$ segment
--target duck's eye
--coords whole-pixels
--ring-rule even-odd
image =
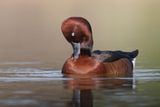
[[[73,36],[75,36],[75,33],[73,32],[70,34]]]

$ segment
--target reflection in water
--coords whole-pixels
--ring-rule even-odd
[[[69,75],[65,75],[65,76],[73,79],[66,81],[65,81],[64,85],[66,85],[66,88],[73,90],[73,92],[72,101],[67,104],[67,107],[93,107],[94,98],[92,93],[93,89],[118,89],[123,88],[132,89],[134,85],[133,76],[119,77],[118,76],[116,77],[109,78],[106,76],[97,76],[93,75],[81,76]]]
[[[93,107],[93,98],[92,91],[88,89],[89,90],[73,90],[73,97],[71,103],[67,103],[69,104],[66,106],[71,107]]]
[[[159,94],[160,86],[160,69],[136,69],[134,73],[134,77],[130,76],[120,77],[113,77],[111,78],[103,76],[77,76],[79,77],[71,76],[66,76],[62,75],[60,70],[54,70],[42,69],[30,68],[8,67],[1,67],[0,70],[0,107],[59,107],[86,107],[84,106],[93,107],[91,106],[98,107],[124,107],[125,104],[128,107],[142,107],[142,105],[149,107],[159,107],[160,103],[158,102],[160,99],[160,92]],[[136,89],[135,84],[134,79],[136,79]]]

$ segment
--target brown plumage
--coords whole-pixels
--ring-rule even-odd
[[[92,32],[91,27],[88,21],[85,19],[81,17],[70,17],[63,22],[61,27],[63,34],[67,41],[71,44],[73,49],[73,53],[70,58],[68,58],[63,67],[62,72],[62,73],[67,74],[77,74],[81,75],[92,74],[106,74],[109,76],[117,76],[121,75],[121,76],[125,75],[132,74],[133,66],[132,60],[138,55],[138,50],[133,51],[133,52],[113,51],[101,51],[97,50],[92,52],[93,42]]]

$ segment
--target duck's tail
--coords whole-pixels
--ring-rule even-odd
[[[129,56],[134,59],[135,57],[136,59],[137,54],[138,56],[139,50],[137,49],[129,53]]]
[[[137,49],[135,50],[130,53],[129,54],[130,57],[132,57],[133,69],[135,66],[136,58],[139,52],[139,50]]]

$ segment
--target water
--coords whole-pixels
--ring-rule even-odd
[[[134,70],[134,76],[132,77],[111,78],[101,77],[85,77],[81,78],[67,77],[61,74],[61,70],[43,69],[24,67],[0,67],[0,106],[7,107],[81,107],[97,107],[138,107],[159,107],[160,103],[160,92],[159,94],[160,86],[160,69],[138,69]]]
[[[160,37],[160,0],[106,0],[96,1],[82,0],[78,1],[72,0],[57,0],[0,0],[0,107],[79,107],[80,104],[83,107],[159,107],[160,105],[160,59],[159,55]],[[72,77],[66,77],[61,74],[61,69],[65,60],[71,55],[71,46],[64,38],[60,30],[62,21],[71,16],[79,16],[84,17],[92,24],[94,43],[94,50],[120,50],[131,51],[138,48],[140,52],[137,59],[136,67],[133,77],[116,78],[96,77],[88,77],[76,79]]]

